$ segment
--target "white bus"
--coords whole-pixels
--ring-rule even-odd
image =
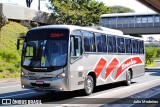
[[[87,95],[91,94],[96,86],[116,82],[123,81],[127,85],[131,85],[131,79],[144,75],[145,71],[145,62],[144,47],[144,43],[143,39],[127,35],[123,35],[121,31],[105,28],[97,27],[98,29],[93,28],[76,26],[70,25],[50,25],[48,26],[39,27],[31,29],[27,33],[23,45],[22,52],[22,56],[21,67],[22,65],[21,74],[21,82],[22,88],[32,89],[39,91],[71,91],[75,90],[84,89],[84,93]],[[20,38],[19,38],[17,43],[17,48],[19,48],[19,44]]]

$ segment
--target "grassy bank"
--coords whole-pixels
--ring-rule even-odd
[[[19,74],[20,68],[20,56],[21,52],[16,50],[17,37],[22,33],[26,33],[28,29],[27,27],[23,26],[19,23],[15,22],[9,22],[7,25],[3,26],[0,32],[1,33],[0,36],[0,78],[7,78],[18,77],[20,73]]]
[[[154,62],[150,64],[146,64],[146,67],[155,67],[156,66],[156,62]]]

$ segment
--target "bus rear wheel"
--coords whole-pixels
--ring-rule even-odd
[[[92,94],[94,87],[94,82],[92,76],[88,75],[85,80],[84,87],[84,91],[85,95],[89,95]]]
[[[131,71],[129,69],[126,73],[126,79],[125,83],[128,87],[131,83]]]

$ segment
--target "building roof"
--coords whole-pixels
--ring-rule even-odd
[[[142,16],[155,15],[159,15],[156,13],[116,13],[112,14],[104,14],[100,16],[103,17],[118,17],[121,16],[119,17],[124,16]]]

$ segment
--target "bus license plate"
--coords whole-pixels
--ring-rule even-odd
[[[44,81],[36,81],[36,84],[44,84]]]

